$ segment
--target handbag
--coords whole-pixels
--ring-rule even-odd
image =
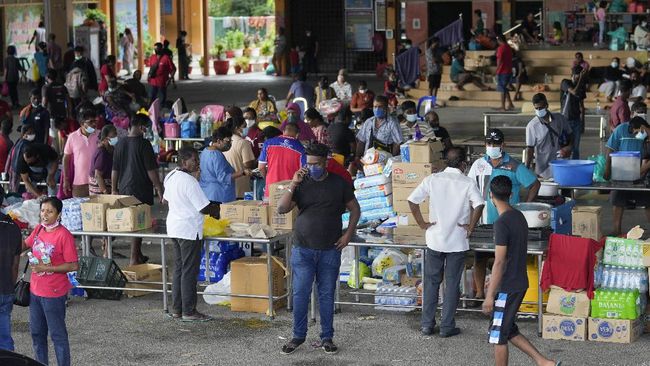
[[[19,306],[28,307],[30,304],[30,282],[24,279],[29,264],[29,260],[25,264],[25,266],[20,278],[15,285],[14,290],[15,299],[14,300],[14,304]]]

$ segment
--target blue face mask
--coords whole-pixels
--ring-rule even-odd
[[[242,136],[245,137],[248,135],[249,131],[249,127],[244,127],[246,128],[243,128],[242,132]]]
[[[386,116],[386,112],[385,109],[376,107],[372,109],[375,117],[379,118],[383,118]]]
[[[536,109],[535,112],[536,116],[540,118],[544,118],[547,114],[547,109],[545,108],[540,110]]]
[[[639,140],[645,140],[648,136],[647,132],[642,130],[643,131],[639,131],[635,136],[636,139]]]
[[[116,136],[117,137],[113,137],[109,139],[109,143],[111,146],[115,146],[118,142],[118,137]]]
[[[316,179],[316,180],[321,179],[325,172],[325,168],[319,165],[308,165],[309,173],[311,178]]]
[[[95,132],[96,130],[96,129],[92,127],[89,127],[85,128],[86,133],[91,134]]]

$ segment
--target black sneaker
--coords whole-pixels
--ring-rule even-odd
[[[179,319],[183,322],[205,322],[213,320],[213,318],[207,315],[200,313],[196,310],[193,314],[189,315],[184,315]]]
[[[461,332],[460,328],[454,328],[446,332],[440,332],[440,337],[442,338],[446,338],[454,336],[459,335]]]
[[[437,326],[433,326],[435,327],[422,327],[421,330],[421,334],[424,336],[431,336],[439,332],[439,327]]]
[[[322,341],[322,343],[321,347],[327,355],[328,354],[337,354],[338,352],[338,348],[333,342],[331,339],[327,339]]]
[[[282,354],[289,355],[293,353],[302,343],[304,343],[305,339],[299,339],[293,338],[293,339],[282,347],[281,352]]]

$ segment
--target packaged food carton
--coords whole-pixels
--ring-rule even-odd
[[[157,264],[153,264],[145,263],[147,264],[134,265],[123,268],[122,271],[128,281],[125,288],[140,288],[162,290],[162,284],[158,284],[154,283],[150,284],[142,283],[132,283],[132,281],[145,282],[162,282],[162,266]],[[128,297],[136,297],[150,294],[153,292],[139,291],[124,291]]]
[[[587,318],[590,314],[590,307],[591,301],[586,292],[569,292],[558,287],[552,286],[549,296],[546,309],[547,313],[576,317]]]
[[[442,152],[444,150],[444,146],[440,140],[429,140],[427,141],[413,141],[408,144],[409,150],[409,162],[414,163],[432,163],[443,159]]]
[[[644,325],[642,319],[629,320],[615,319],[603,319],[590,317],[588,320],[588,339],[591,341],[618,343],[631,343],[637,340],[643,332]]]
[[[268,225],[269,221],[268,208],[263,201],[244,200],[237,201],[221,204],[220,209],[220,217],[223,219],[227,219],[232,223],[261,224]]]
[[[82,223],[83,231],[106,231],[107,228],[106,223],[106,209],[113,207],[117,204],[118,200],[130,197],[126,195],[97,195],[90,197],[87,201],[80,204],[82,216]]]
[[[427,177],[433,173],[433,163],[408,163],[400,162],[393,164],[392,180],[394,189],[397,187],[410,187],[415,188]]]
[[[135,197],[130,196],[128,197],[118,199],[114,206],[106,210],[106,216],[107,230],[114,232],[130,232],[142,230],[152,227],[151,206],[142,203]]]
[[[269,205],[273,207],[277,207],[277,205],[280,199],[284,194],[291,184],[291,180],[286,180],[284,181],[280,181],[269,185],[269,191],[268,195]]]
[[[586,238],[590,238],[598,241],[602,238],[601,223],[601,207],[595,206],[575,206],[572,211],[572,235]]]

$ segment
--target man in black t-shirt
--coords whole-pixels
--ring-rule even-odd
[[[138,113],[131,120],[131,124],[127,137],[121,139],[115,147],[111,177],[112,190],[113,194],[130,195],[135,196],[140,202],[150,205],[154,205],[154,185],[158,193],[161,204],[163,202],[163,188],[158,173],[158,167],[151,143],[142,137],[151,123],[148,115]],[[149,259],[141,253],[142,238],[134,238],[131,250],[131,265],[144,263]]]
[[[42,104],[42,100],[41,96],[42,92],[41,89],[36,88],[30,91],[30,105],[25,107],[20,113],[20,120],[23,125],[27,124],[35,126],[34,127],[36,137],[33,141],[39,143],[47,143],[50,125],[50,115],[47,109]]]
[[[47,71],[46,83],[42,89],[42,104],[48,111],[50,115],[50,125],[54,126],[68,117],[72,116],[72,101],[68,94],[67,88],[61,83],[57,81],[58,77],[57,71],[51,69]]]
[[[586,92],[584,84],[587,70],[578,65],[573,67],[571,80],[567,79],[562,80],[561,85],[561,112],[567,120],[573,132],[573,142],[572,159],[579,159],[579,153],[580,139],[581,135],[584,131],[585,125],[585,113],[584,100],[586,97]]]
[[[0,213],[0,236],[2,239],[0,242],[0,349],[14,351],[14,342],[11,336],[11,315],[14,299],[14,286],[17,280],[18,268],[20,260],[19,256],[22,248],[22,238],[20,230],[10,217]]]
[[[47,184],[47,193],[50,197],[56,194],[56,187],[55,174],[58,168],[58,155],[54,149],[48,145],[39,143],[31,143],[25,147],[24,151],[18,158],[16,169],[25,185],[26,191],[37,197],[46,194],[35,187],[36,183],[45,181]]]
[[[510,342],[534,360],[537,365],[555,365],[555,361],[546,358],[520,333],[515,322],[518,311],[528,287],[528,280],[526,266],[528,227],[526,219],[522,213],[510,206],[509,201],[512,190],[512,181],[506,176],[497,176],[490,182],[490,196],[500,216],[494,223],[495,251],[495,260],[492,270],[492,276],[483,306],[483,312],[492,317],[489,329],[489,343],[495,345],[495,365],[508,365],[508,342]]]
[[[317,283],[321,328],[321,345],[326,354],[337,354],[337,348],[333,342],[334,331],[333,325],[334,298],[341,258],[341,251],[351,240],[360,217],[360,209],[351,186],[338,175],[327,173],[326,165],[329,149],[324,144],[314,144],[306,148],[306,165],[295,173],[289,188],[279,201],[277,211],[281,214],[288,213],[297,206],[299,213],[295,223],[291,261],[293,284],[293,338],[282,349],[282,353],[291,355],[305,340],[307,335],[308,309],[313,282],[317,278]],[[347,210],[351,211],[348,228],[343,234],[341,215]]]

